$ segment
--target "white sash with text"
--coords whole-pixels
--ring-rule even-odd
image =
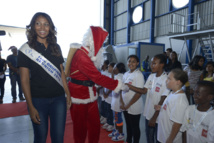
[[[24,45],[23,44],[19,50],[28,57],[39,65],[53,78],[63,87],[61,76],[61,72],[57,69],[58,68],[54,66],[56,65],[54,65],[47,59],[39,53],[33,49],[29,47],[29,46],[26,42]]]

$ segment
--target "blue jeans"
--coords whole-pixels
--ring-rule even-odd
[[[146,131],[147,143],[159,143],[159,141],[157,139],[157,130],[158,126],[157,128],[158,124],[156,123],[155,127],[151,127],[147,124],[149,124],[149,120],[146,119],[145,126],[146,127]]]
[[[37,110],[39,113],[40,119],[41,121],[39,125],[32,122],[34,131],[34,143],[46,143],[46,141],[48,130],[48,121],[50,118],[50,131],[51,139],[52,143],[63,143],[64,137],[65,126],[66,120],[66,100],[65,95],[60,96],[51,98],[32,98],[32,101],[34,106]]]
[[[16,81],[18,83],[19,93],[19,98],[22,98],[23,97],[22,92],[21,84],[20,77],[19,75],[10,75],[9,78],[10,76],[11,86],[11,92],[13,99],[14,99],[18,98],[16,96]]]
[[[106,118],[107,118],[108,114],[107,113],[107,103],[105,101],[101,101],[101,114],[100,112],[101,116],[102,116]]]
[[[105,111],[107,114],[107,121],[108,125],[112,125],[113,126],[114,125],[113,118],[113,112],[111,108],[111,104],[110,104],[106,102],[106,111]]]

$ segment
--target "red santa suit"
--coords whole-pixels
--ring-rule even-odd
[[[72,101],[72,105],[70,109],[71,115],[73,122],[73,131],[75,143],[84,143],[88,133],[88,139],[89,143],[98,143],[99,139],[100,129],[100,124],[98,107],[97,102],[96,87],[93,85],[82,85],[71,80],[68,84],[71,96]],[[95,65],[95,61],[101,59],[96,59],[96,56],[100,50],[105,40],[109,33],[100,27],[96,27],[90,26],[88,35],[92,35],[87,37],[82,41],[87,41],[77,50],[72,59],[70,69],[70,78],[81,82],[82,81],[91,81],[99,85],[118,92],[122,86],[120,82],[112,79],[101,74],[97,69]],[[87,48],[88,45],[91,48]]]

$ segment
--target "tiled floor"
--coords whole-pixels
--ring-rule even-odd
[[[23,116],[13,117],[0,119],[0,143],[33,143],[33,131],[30,119],[28,115]],[[5,85],[5,92],[4,103],[11,103],[12,101],[11,93],[10,88],[11,88],[10,84],[10,80],[9,77],[7,77]],[[145,119],[142,114],[141,118],[140,123],[141,134],[140,143],[146,143],[145,132]],[[143,99],[145,103],[145,96],[143,96]],[[125,128],[124,126],[124,133],[126,133]],[[18,98],[16,102],[20,102]]]

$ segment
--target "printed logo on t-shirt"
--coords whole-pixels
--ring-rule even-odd
[[[204,129],[203,128],[201,136],[205,137],[206,139],[207,137],[207,133],[208,131]]]
[[[162,84],[160,83],[156,83],[156,86],[162,87]]]
[[[167,109],[167,105],[165,104],[163,107],[164,111],[165,110]]]
[[[156,87],[155,90],[156,92],[160,92],[160,87]]]

